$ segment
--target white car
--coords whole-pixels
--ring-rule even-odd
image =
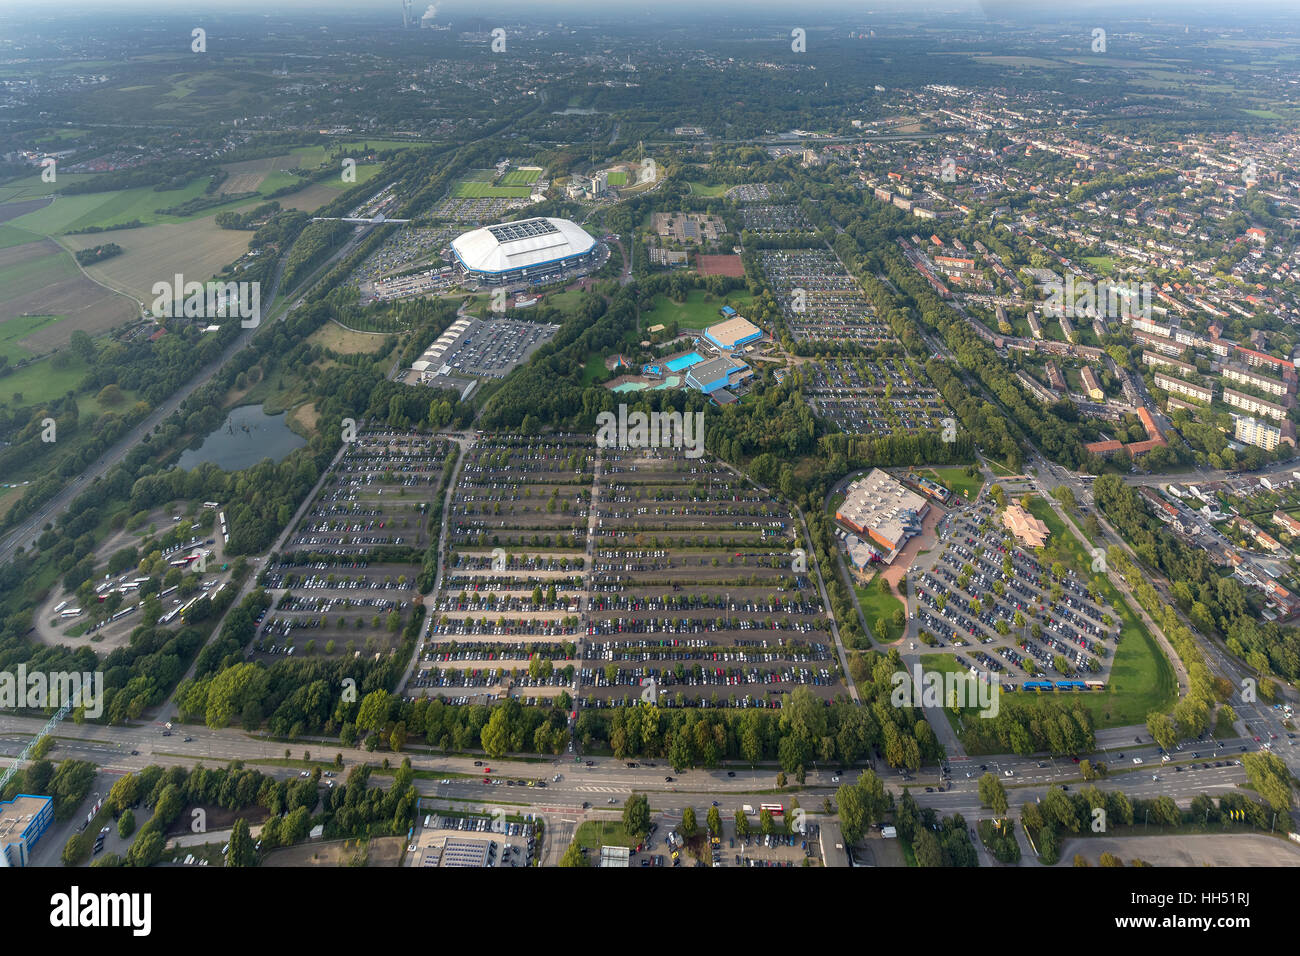
[[[1012,777],[1014,774],[1012,770],[1008,769],[1003,771],[1004,777]]]
[[[1141,765],[1143,762],[1142,758],[1138,757],[1131,758],[1134,765]]]

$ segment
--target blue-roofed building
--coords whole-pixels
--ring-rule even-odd
[[[736,363],[726,357],[719,357],[692,366],[686,375],[686,384],[706,394],[710,394],[715,391],[726,387],[749,373],[749,367],[741,363]]]
[[[26,867],[32,849],[53,821],[53,802],[51,797],[19,794],[9,801],[0,802],[0,865],[14,867]]]

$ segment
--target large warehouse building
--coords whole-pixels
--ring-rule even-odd
[[[907,488],[887,473],[879,469],[874,469],[864,478],[859,478],[849,485],[845,499],[834,516],[839,523],[856,534],[868,539],[884,551],[883,559],[890,562],[911,536],[921,533],[923,520],[929,509],[929,505],[924,498]]]
[[[499,285],[524,281],[537,282],[567,272],[581,271],[598,263],[602,247],[594,238],[572,221],[555,218],[534,218],[480,228],[458,236],[451,244],[457,267],[468,279]]]
[[[762,338],[763,331],[743,317],[737,315],[722,323],[710,327],[705,330],[705,338],[719,348],[725,350],[731,350]]]

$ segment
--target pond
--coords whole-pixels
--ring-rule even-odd
[[[268,458],[278,462],[294,450],[306,444],[306,440],[289,429],[285,414],[273,415],[266,414],[261,404],[236,407],[218,428],[207,436],[198,448],[185,451],[178,462],[179,467],[186,470],[211,462],[228,471],[242,470]]]

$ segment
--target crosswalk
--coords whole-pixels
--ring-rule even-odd
[[[632,789],[630,786],[617,787],[593,785],[581,785],[573,788],[576,792],[593,793],[603,793],[607,794],[620,793],[630,793]]]

